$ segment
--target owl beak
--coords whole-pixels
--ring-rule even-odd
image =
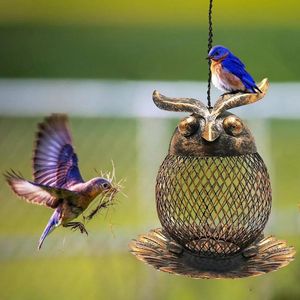
[[[203,131],[202,134],[202,138],[209,142],[213,142],[214,141],[218,138],[220,134],[219,133],[213,125],[215,123],[211,122],[208,122],[205,126]]]

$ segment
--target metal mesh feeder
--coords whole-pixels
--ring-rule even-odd
[[[190,112],[192,115],[182,120],[177,127],[171,140],[168,154],[159,169],[156,184],[156,202],[158,215],[163,229],[156,229],[132,241],[130,245],[131,251],[139,259],[163,271],[199,278],[231,278],[257,275],[275,270],[286,265],[294,258],[295,250],[272,237],[265,238],[262,234],[270,214],[272,201],[270,180],[265,164],[257,152],[253,136],[250,131],[240,118],[227,112],[228,109],[258,101],[266,94],[268,82],[265,78],[259,86],[263,93],[255,94],[242,93],[220,97],[213,108],[209,109],[198,100],[185,98],[168,98],[154,91],[153,100],[158,107],[165,110]]]
[[[200,255],[219,257],[234,254],[251,244],[263,230],[267,221],[271,207],[271,192],[268,174],[264,164],[258,153],[245,155],[226,157],[187,157],[171,155],[167,156],[161,166],[158,174],[156,188],[157,210],[159,218],[163,227],[175,241],[182,245],[187,249]]]

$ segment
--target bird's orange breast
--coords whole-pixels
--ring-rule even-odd
[[[224,70],[221,63],[222,61],[223,60],[220,60],[216,61],[212,61],[211,66],[211,72],[216,75],[219,79],[227,85],[236,89],[237,90],[244,90],[245,88],[244,84],[242,82],[238,77],[233,74],[229,72]]]
[[[223,71],[222,70],[221,60],[217,61],[213,60],[211,63],[211,69],[212,73],[216,74],[217,75],[221,75],[219,74]]]

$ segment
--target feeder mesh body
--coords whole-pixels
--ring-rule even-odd
[[[239,155],[240,156],[223,156],[201,157],[168,155],[160,167],[156,185],[156,199],[158,215],[163,227],[170,235],[176,241],[186,249],[198,255],[210,256],[214,257],[227,256],[237,253],[248,246],[259,237],[265,226],[271,210],[271,187],[268,173],[263,161],[258,153]]]

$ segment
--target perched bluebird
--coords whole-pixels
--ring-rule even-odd
[[[27,181],[20,175],[13,171],[6,173],[5,176],[8,183],[16,194],[24,199],[28,202],[40,205],[44,205],[55,210],[51,217],[39,240],[38,249],[40,249],[46,237],[58,226],[70,227],[73,229],[79,229],[81,233],[87,233],[87,231],[82,223],[72,221],[84,212],[92,201],[100,194],[104,196],[115,194],[117,190],[112,184],[111,180],[100,177],[97,177],[85,182],[82,178],[78,166],[78,160],[73,148],[71,135],[68,126],[68,120],[66,115],[54,114],[44,120],[44,122],[39,124],[33,159],[34,181]]]
[[[237,57],[231,52],[226,48],[222,46],[215,46],[209,51],[208,57],[211,61],[212,82],[216,87],[222,91],[229,93],[240,92],[247,92],[254,93],[261,92],[251,75],[245,70],[245,66],[238,57]]]

